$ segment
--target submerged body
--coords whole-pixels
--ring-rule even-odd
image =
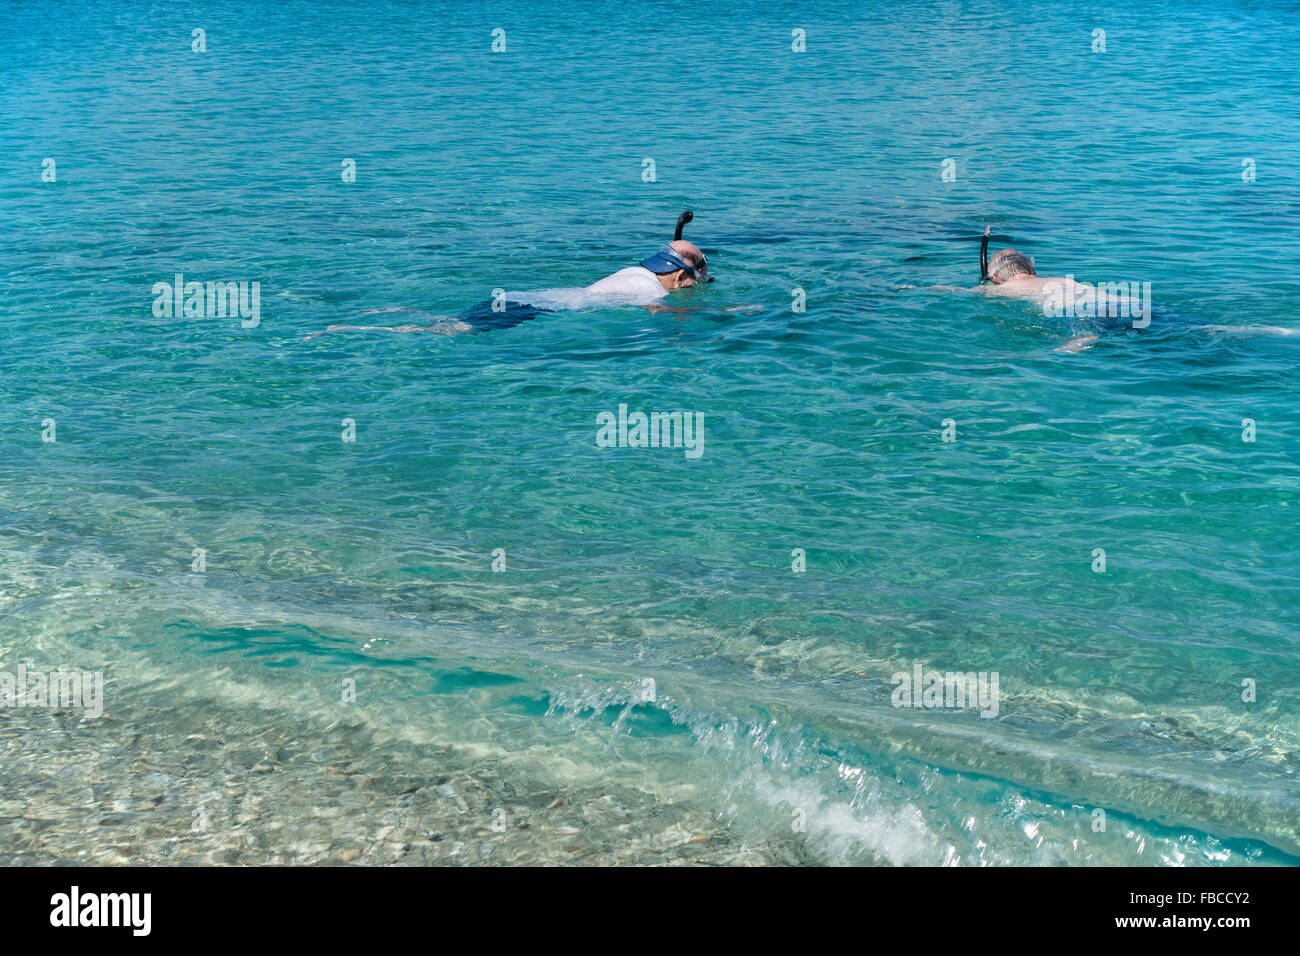
[[[1048,287],[1060,288],[1074,285],[1073,280],[1061,277],[1044,277],[1033,275],[1031,276],[1018,276],[1008,280],[975,287],[976,291],[989,295],[1028,299],[1045,297],[1055,290]]]
[[[1034,275],[1013,278],[1004,282],[977,286],[975,290],[985,295],[1029,301],[1036,301],[1049,313],[1048,306],[1052,299],[1063,294],[1072,297],[1076,284],[1071,280],[1060,277],[1041,277]],[[1056,350],[1061,352],[1076,353],[1091,347],[1100,339],[1098,334],[1073,337]]]
[[[1151,283],[1132,283],[1112,282],[1093,284],[1076,281],[1072,275],[1061,277],[1044,277],[1037,274],[1032,260],[1017,250],[1008,248],[999,250],[990,258],[986,255],[990,231],[987,227],[981,247],[981,284],[974,290],[987,295],[1037,302],[1047,317],[1091,320],[1100,318],[1131,319],[1133,328],[1146,328],[1151,322]],[[1079,352],[1099,341],[1098,333],[1074,337],[1057,351]]]

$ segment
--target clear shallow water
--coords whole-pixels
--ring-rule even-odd
[[[756,4],[709,6],[703,30],[656,33],[614,8],[377,6],[358,30],[351,9],[289,3],[247,17],[235,6],[89,7],[59,21],[18,5],[0,12],[3,315],[0,663],[104,668],[109,711],[167,725],[198,695],[212,708],[255,706],[309,740],[343,677],[358,679],[356,714],[518,762],[510,772],[675,797],[744,842],[793,842],[807,860],[909,863],[1295,863],[1297,859],[1298,593],[1296,364],[1300,336],[1201,329],[1296,329],[1300,156],[1291,27],[1281,5],[1226,12],[1211,4],[1051,6],[834,5],[789,18]],[[452,318],[496,289],[581,286],[655,251],[684,207],[720,281],[673,298],[679,314],[624,308],[562,312],[486,335],[315,333],[394,306]],[[1149,330],[1113,329],[1077,356],[1054,350],[1092,325],[930,287],[974,284],[977,236],[986,222],[1050,274],[1152,283],[1156,315]],[[919,661],[936,669],[1000,673],[1000,716],[892,708],[890,675]],[[153,317],[151,286],[180,271],[188,278],[261,281],[261,323]],[[596,448],[596,414],[618,408],[704,413],[706,451]],[[654,677],[657,701],[628,708],[635,680]],[[807,29],[808,52],[790,53],[791,28]],[[189,51],[192,28],[206,28],[208,53]],[[207,549],[207,573],[189,572],[193,548]],[[40,442],[43,418],[58,421],[58,443]],[[44,157],[57,159],[57,183],[39,181]],[[1107,29],[1107,53],[1090,52],[1093,28]],[[806,549],[807,573],[791,573],[791,549]],[[507,52],[490,53],[493,28],[507,30]],[[1258,441],[1241,442],[1242,418],[1258,421]],[[340,181],[342,159],[357,160],[357,182]],[[793,287],[807,290],[807,312],[790,310]],[[356,420],[357,442],[340,441],[342,418]],[[507,572],[491,572],[492,549],[506,549]],[[1242,679],[1257,681],[1258,701],[1241,702]]]

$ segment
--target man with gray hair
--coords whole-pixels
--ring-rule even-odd
[[[1037,274],[1033,263],[1026,255],[1013,248],[999,249],[990,258],[986,252],[992,227],[986,227],[981,245],[981,283],[975,289],[985,294],[1044,302],[1058,296],[1073,301],[1077,284],[1072,277],[1042,277]],[[1090,347],[1098,340],[1098,335],[1078,336],[1060,347],[1057,351],[1078,352]]]
[[[978,288],[988,294],[1025,298],[1037,297],[1047,291],[1048,286],[1062,287],[1073,281],[1063,277],[1042,277],[1038,275],[1031,260],[1017,249],[1003,248],[988,258],[984,277],[992,285]]]

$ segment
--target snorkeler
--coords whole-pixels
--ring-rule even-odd
[[[1126,319],[1134,329],[1147,329],[1151,324],[1153,312],[1151,282],[1099,282],[1095,284],[1076,281],[1073,276],[1059,277],[1038,277],[1032,261],[1017,250],[1009,248],[999,250],[990,258],[987,251],[991,227],[986,227],[981,243],[981,280],[975,290],[986,294],[1038,301],[1048,316],[1069,316],[1093,322],[1104,320]],[[1186,325],[1191,330],[1237,336],[1300,336],[1300,329],[1269,325],[1214,325]],[[1099,341],[1099,333],[1077,336],[1059,347],[1056,351],[1076,353],[1085,350]],[[964,291],[950,286],[937,286],[945,291]]]
[[[470,309],[463,317],[464,322],[479,330],[504,329],[538,317],[542,314],[579,305],[638,305],[655,312],[662,307],[657,304],[671,292],[711,281],[705,256],[695,245],[681,238],[683,227],[693,219],[692,211],[685,211],[678,217],[673,240],[655,254],[642,260],[639,265],[625,268],[581,289],[554,289],[512,293],[506,292],[496,299],[483,302]]]
[[[990,294],[1022,298],[1035,298],[1053,291],[1047,287],[1063,288],[1074,283],[1072,279],[1060,277],[1039,277],[1031,260],[1018,250],[1011,248],[1000,249],[990,258],[987,251],[992,226],[987,226],[981,242],[981,269],[980,284],[976,290]],[[986,282],[991,284],[987,287],[982,284]]]
[[[1132,317],[1134,328],[1146,328],[1150,323],[1150,283],[1099,283],[1095,285],[1076,281],[1073,276],[1045,277],[1037,275],[1033,262],[1017,249],[1001,248],[990,257],[987,252],[991,228],[986,226],[980,248],[980,283],[975,289],[985,294],[1039,301],[1047,315],[1081,317],[1089,319]],[[1076,337],[1062,346],[1057,351],[1078,352],[1090,347],[1098,341],[1100,335],[1090,334]]]
[[[586,287],[589,292],[658,300],[671,291],[688,288],[698,283],[705,283],[713,281],[708,275],[708,265],[706,257],[695,245],[681,238],[683,227],[693,219],[693,212],[685,211],[678,217],[674,240],[654,255],[642,260],[640,265],[623,269]]]
[[[434,324],[390,326],[333,325],[306,338],[311,339],[326,332],[345,331],[438,332],[446,334],[506,329],[560,309],[592,305],[638,305],[656,312],[663,307],[658,304],[671,292],[714,281],[709,275],[707,259],[700,249],[682,237],[683,227],[693,219],[692,211],[685,211],[677,218],[674,239],[653,255],[641,260],[639,265],[622,269],[586,287],[562,289],[547,289],[513,293],[505,292],[470,308],[459,318],[438,317],[413,309],[398,307],[361,313],[367,315],[401,312],[427,316],[440,320]]]

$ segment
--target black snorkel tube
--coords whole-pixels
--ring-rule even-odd
[[[674,241],[681,240],[684,226],[693,220],[693,212],[689,210],[682,212],[677,219],[674,235]],[[697,281],[702,281],[706,283],[710,283],[714,281],[714,277],[710,276],[697,276]]]
[[[992,281],[988,271],[988,257],[987,252],[990,236],[991,224],[985,229],[981,243],[980,252],[980,282]]]
[[[693,212],[688,210],[681,213],[677,219],[674,237],[674,241],[681,240],[684,226],[693,220]]]

